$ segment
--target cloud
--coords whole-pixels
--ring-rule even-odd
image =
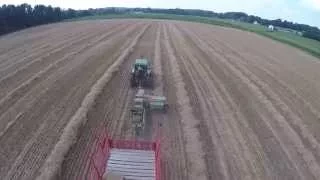
[[[305,7],[312,8],[312,9],[320,11],[320,0],[301,0],[301,4],[305,6]]]

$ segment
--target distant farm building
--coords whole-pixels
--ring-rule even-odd
[[[259,22],[255,21],[252,23],[255,25],[259,25]]]
[[[275,29],[273,25],[269,25],[267,30],[270,31],[274,31]]]

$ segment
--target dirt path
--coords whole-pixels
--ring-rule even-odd
[[[101,20],[54,24],[32,28],[0,37],[0,179],[34,179],[41,174],[44,179],[58,174],[57,179],[85,179],[93,142],[104,127],[113,138],[135,139],[129,115],[129,109],[136,90],[130,87],[130,69],[134,60],[143,56],[152,60],[155,77],[155,88],[147,92],[167,96],[169,107],[167,114],[157,113],[152,114],[141,139],[155,139],[160,131],[162,143],[162,177],[167,180],[204,179],[315,179],[320,176],[320,83],[320,64],[318,60],[298,50],[254,34],[232,29],[198,24],[172,21],[132,20]],[[76,128],[72,137],[76,137],[76,143],[64,143],[65,135],[73,122],[85,122]],[[89,97],[90,105],[86,106],[83,101]],[[59,153],[56,146],[63,147],[63,152]],[[94,89],[99,83],[99,92]]]

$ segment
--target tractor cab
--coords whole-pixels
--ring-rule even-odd
[[[142,72],[145,73],[147,72],[149,68],[149,64],[147,59],[136,59],[134,64],[133,66],[132,73]]]
[[[131,74],[131,85],[132,87],[141,86],[141,87],[146,86],[152,86],[152,72],[149,60],[145,59],[136,59],[132,67]]]

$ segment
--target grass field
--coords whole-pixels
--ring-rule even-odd
[[[318,41],[302,37],[293,33],[287,32],[278,31],[272,32],[268,32],[264,26],[260,25],[255,25],[247,23],[239,22],[231,22],[231,21],[228,23],[235,25],[234,27],[238,26],[242,29],[251,31],[256,33],[282,42],[301,49],[308,52],[317,57],[320,58],[320,42]]]
[[[270,38],[290,45],[305,51],[311,54],[316,57],[320,58],[320,42],[310,39],[299,36],[292,33],[282,32],[268,32],[264,26],[240,22],[215,18],[211,18],[194,16],[175,15],[169,14],[158,14],[144,13],[142,14],[129,14],[107,15],[102,15],[90,16],[79,18],[67,20],[68,21],[91,20],[104,19],[127,18],[155,19],[159,19],[176,20],[196,22],[209,24],[222,26],[240,29],[253,32]]]

